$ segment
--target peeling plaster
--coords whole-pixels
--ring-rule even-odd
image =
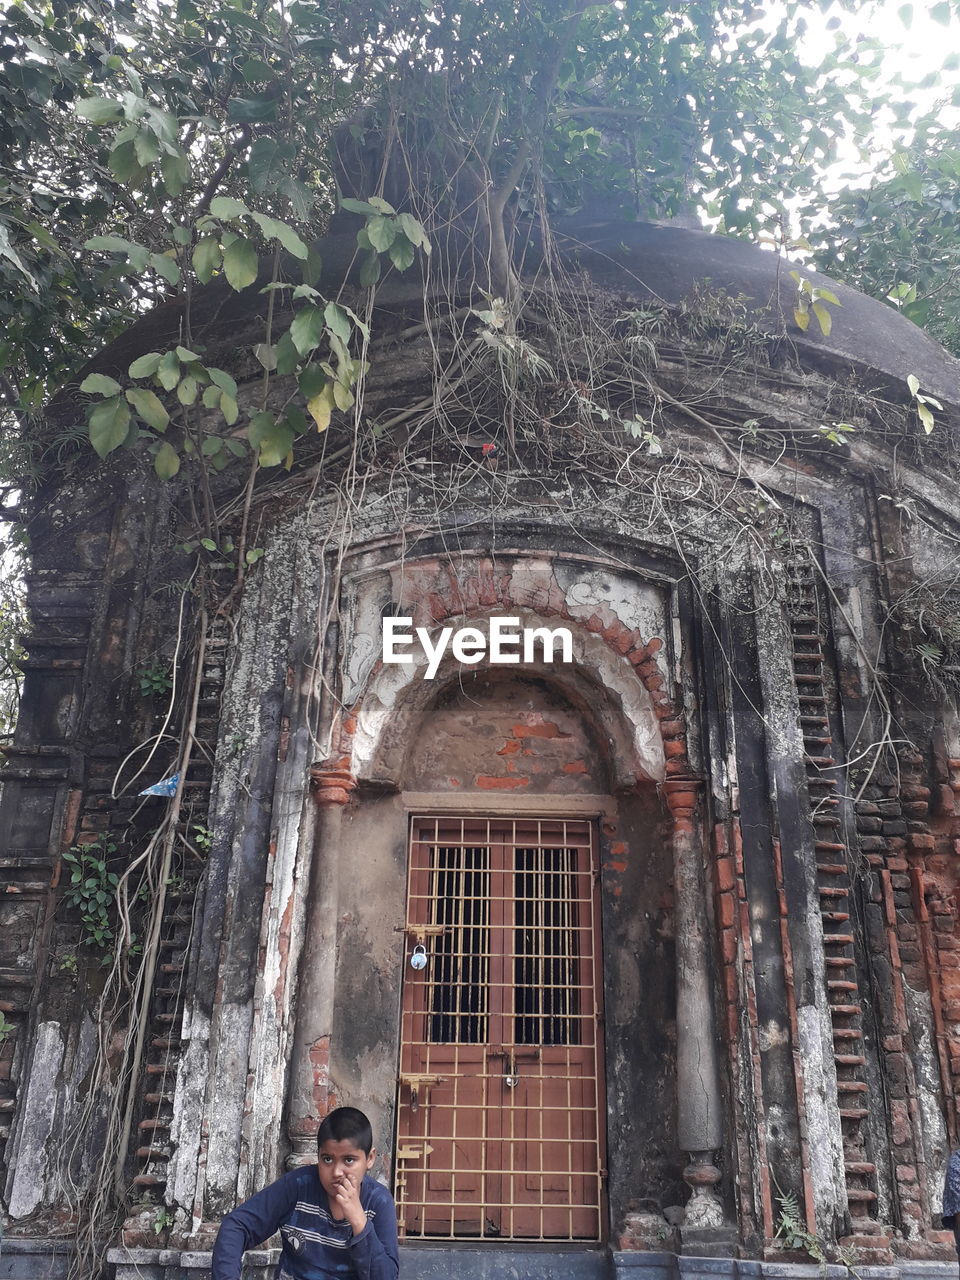
[[[11,1217],[25,1217],[39,1208],[43,1202],[51,1158],[48,1146],[57,1112],[60,1087],[59,1075],[64,1061],[65,1039],[59,1023],[51,1021],[38,1025],[29,1075],[21,1105],[17,1149],[25,1155],[17,1158],[9,1184],[8,1206]]]

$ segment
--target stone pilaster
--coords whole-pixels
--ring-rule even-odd
[[[663,789],[673,821],[677,994],[677,1085],[679,1145],[689,1158],[683,1176],[691,1189],[682,1232],[685,1250],[704,1233],[728,1234],[717,1186],[721,1176],[714,1157],[723,1140],[719,1071],[709,959],[709,926],[707,917],[699,807],[702,781],[694,776],[668,778]]]
[[[320,763],[311,768],[311,793],[319,809],[312,860],[304,942],[299,967],[297,1009],[288,1111],[288,1134],[292,1149],[287,1161],[290,1168],[315,1160],[315,1136],[320,1121],[333,1104],[329,1068],[334,1003],[339,887],[340,836],[343,810],[357,784],[350,771]]]

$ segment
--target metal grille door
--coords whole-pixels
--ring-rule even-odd
[[[520,1239],[600,1239],[603,1184],[598,902],[592,827],[583,821],[437,818],[414,819],[411,835],[406,931],[408,960],[425,953],[423,968],[406,965],[403,995],[397,1143],[397,1198],[401,1222],[407,1235]]]

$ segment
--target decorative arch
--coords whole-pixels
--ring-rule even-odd
[[[392,602],[411,615],[414,625],[434,629],[454,620],[460,626],[484,624],[493,613],[519,616],[522,626],[567,626],[574,638],[574,662],[568,665],[518,664],[509,671],[547,679],[611,737],[611,785],[617,790],[691,776],[684,716],[667,691],[668,670],[664,663],[663,620],[654,620],[640,598],[652,584],[616,585],[618,567],[600,561],[586,562],[563,556],[516,552],[511,555],[464,554],[402,562],[390,568]],[[404,745],[442,689],[458,678],[461,667],[448,656],[432,681],[424,681],[425,657],[414,654],[414,663],[391,666],[376,660],[344,721],[335,761],[359,779],[398,788]],[[471,669],[482,670],[490,664],[480,663]]]
[[[609,742],[611,784],[619,791],[644,782],[662,783],[666,777],[666,755],[656,706],[648,689],[626,656],[615,651],[602,638],[574,620],[563,620],[573,636],[573,662],[569,664],[519,663],[509,667],[509,675],[535,675],[556,687]],[[425,716],[445,690],[458,681],[463,670],[453,657],[445,657],[434,679],[425,680],[426,658],[420,653],[409,665],[378,665],[350,718],[349,769],[358,781],[369,781],[399,789],[406,750]],[[556,625],[555,621],[516,607],[521,627]],[[490,614],[456,618],[461,625],[483,627]],[[643,646],[644,662],[653,661],[659,643]],[[507,671],[485,661],[472,667],[471,671]]]

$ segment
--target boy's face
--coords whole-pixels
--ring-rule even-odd
[[[330,1198],[335,1188],[348,1181],[358,1190],[363,1178],[375,1161],[375,1149],[371,1149],[369,1155],[355,1145],[351,1139],[336,1141],[329,1139],[320,1145],[318,1155],[318,1166],[321,1185]]]

